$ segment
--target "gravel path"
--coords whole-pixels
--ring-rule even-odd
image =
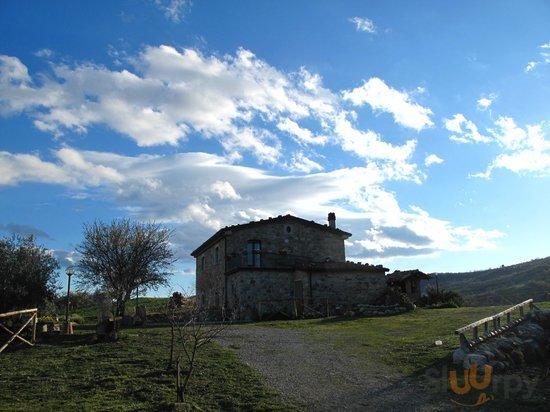
[[[221,344],[234,350],[246,364],[257,370],[263,377],[267,385],[281,391],[283,399],[297,401],[304,406],[304,410],[313,411],[432,411],[448,410],[449,403],[432,399],[420,379],[408,378],[383,371],[375,361],[360,360],[338,350],[330,343],[320,343],[311,337],[312,332],[240,325],[231,327],[224,335],[218,339]]]

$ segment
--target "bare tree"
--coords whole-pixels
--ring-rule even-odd
[[[170,267],[174,261],[169,241],[172,231],[151,223],[133,222],[127,219],[114,220],[109,224],[95,222],[90,225],[84,225],[84,240],[76,249],[82,255],[78,267],[79,285],[85,287],[93,286],[102,288],[110,292],[116,301],[115,317],[124,317],[126,302],[130,299],[132,291],[139,287],[150,288],[166,285]]]
[[[190,380],[196,367],[196,362],[198,354],[201,348],[208,344],[228,327],[229,323],[225,322],[209,322],[205,312],[200,310],[194,297],[187,297],[179,309],[175,303],[169,307],[169,313],[172,331],[170,353],[168,368],[171,368],[176,344],[176,336],[178,341],[179,354],[176,360],[176,382],[177,402],[184,402],[187,388]]]

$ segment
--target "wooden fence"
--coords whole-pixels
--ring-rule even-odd
[[[525,320],[525,308],[528,307],[531,311],[535,306],[532,299],[529,299],[492,316],[479,320],[461,328],[455,330],[455,334],[459,335],[460,345],[462,348],[471,350],[475,345],[483,342],[492,337],[498,336],[507,330],[517,325]],[[517,311],[520,316],[516,319],[512,319],[512,313]],[[470,341],[466,336],[467,331],[472,331],[472,337]],[[479,327],[483,327],[483,333],[480,335]],[[506,323],[501,322],[504,317],[506,318]]]
[[[0,353],[12,342],[17,338],[28,345],[33,346],[36,339],[36,333],[37,319],[38,309],[34,308],[35,309],[31,309],[9,312],[0,314],[0,328],[9,333],[11,336],[7,342],[0,348]],[[20,315],[24,315],[26,314],[30,314],[29,319],[22,325],[16,333],[12,331],[2,323],[3,319]],[[21,336],[19,335],[32,323],[32,337],[31,342]]]

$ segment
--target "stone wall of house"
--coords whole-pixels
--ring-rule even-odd
[[[269,224],[237,230],[229,236],[227,246],[228,264],[237,267],[246,266],[247,246],[249,240],[256,240],[261,242],[261,248],[262,266],[275,267],[277,262],[284,262],[285,255],[294,258],[302,257],[311,261],[324,261],[328,259],[338,262],[345,262],[344,238],[337,232],[332,233],[321,227],[313,227],[290,221],[292,222],[276,222]]]
[[[293,271],[281,271],[251,270],[238,271],[228,276],[227,287],[227,306],[231,316],[236,319],[245,320],[250,320],[257,319],[264,315],[272,314],[282,311],[290,314],[290,310],[294,293],[293,285],[294,279],[294,275]]]
[[[373,303],[384,293],[386,288],[384,272],[373,272],[353,270],[343,271],[272,270],[259,270],[247,269],[228,275],[227,290],[228,310],[235,319],[248,320],[263,318],[283,313],[290,317],[299,316],[312,309],[324,314],[328,308],[332,314],[336,307]]]
[[[312,272],[311,290],[313,300],[327,299],[336,304],[349,304],[370,303],[374,302],[382,296],[386,289],[385,273],[383,271],[377,272],[369,272],[346,270],[335,272],[330,271]]]
[[[196,258],[196,292],[199,306],[201,309],[212,308],[216,309],[222,307],[224,303],[225,283],[225,246],[226,240],[223,238]]]

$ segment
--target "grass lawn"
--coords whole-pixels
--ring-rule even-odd
[[[112,343],[94,343],[92,330],[85,331],[81,326],[77,334],[70,336],[56,336],[40,342],[33,348],[22,347],[0,354],[0,411],[155,411],[188,410],[244,410],[249,411],[296,410],[295,406],[282,404],[276,392],[263,386],[256,372],[239,362],[231,352],[213,344],[204,347],[197,364],[196,374],[192,377],[188,391],[188,403],[183,407],[173,404],[176,398],[174,372],[166,370],[168,356],[169,328],[135,328],[122,331],[119,341]]]
[[[258,324],[265,327],[290,328],[319,332],[312,335],[314,339],[332,343],[361,360],[368,360],[371,365],[377,361],[380,368],[409,375],[423,372],[429,367],[451,360],[452,352],[459,347],[458,336],[454,334],[454,330],[485,317],[490,316],[508,308],[510,306],[494,306],[490,307],[466,307],[455,309],[427,309],[417,308],[415,311],[395,316],[367,318],[331,318],[291,321],[266,322]],[[550,309],[550,302],[536,305],[541,308]],[[443,344],[439,346],[434,345],[436,340],[441,340]]]
[[[130,328],[123,330],[118,341],[113,343],[93,343],[93,325],[78,325],[73,336],[57,336],[40,340],[34,348],[23,347],[11,348],[0,355],[0,411],[160,411],[183,410],[226,410],[245,411],[300,410],[299,406],[282,403],[277,393],[263,385],[258,374],[238,360],[232,352],[215,344],[207,345],[200,354],[198,366],[188,389],[188,401],[183,407],[175,405],[175,385],[174,372],[166,370],[169,340],[169,327]],[[378,370],[385,370],[406,374],[419,374],[434,366],[447,362],[453,350],[458,347],[458,338],[454,334],[454,330],[469,323],[501,311],[506,307],[468,307],[457,309],[418,309],[413,312],[392,317],[346,319],[331,318],[295,321],[266,322],[252,325],[273,328],[289,328],[311,331],[310,338],[331,344]],[[94,313],[83,313],[84,318],[94,318]],[[543,303],[538,307],[550,309],[550,303]],[[443,345],[435,347],[435,340],[441,340]]]

